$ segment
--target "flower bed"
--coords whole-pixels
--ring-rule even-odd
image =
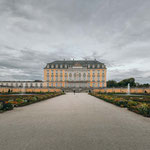
[[[121,97],[114,95],[95,93],[90,93],[90,95],[94,96],[107,102],[111,103],[120,107],[124,107],[129,109],[127,110],[129,110],[142,115],[148,117],[150,117],[150,109],[149,96],[146,100],[146,97],[143,102],[141,99],[139,101],[134,98],[136,97],[132,98],[130,96],[130,100],[128,96],[126,99],[124,95],[124,97],[120,96]]]
[[[64,94],[65,93],[59,92],[52,92],[50,93],[45,94],[29,95],[1,95],[0,98],[0,112],[6,111],[7,110],[11,110],[15,107],[19,107],[27,105],[41,101],[54,97]]]

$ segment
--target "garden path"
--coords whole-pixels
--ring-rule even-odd
[[[150,150],[150,119],[134,113],[129,111],[125,108],[121,108],[93,97],[85,93],[79,93],[74,95],[73,93],[68,93],[68,94],[60,96],[24,107],[16,108],[12,111],[10,111],[0,114],[0,150]]]

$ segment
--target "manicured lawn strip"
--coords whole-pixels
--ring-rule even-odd
[[[29,105],[33,103],[39,102],[51,98],[64,94],[65,93],[59,92],[55,92],[51,93],[44,94],[32,95],[6,95],[0,96],[0,112],[5,112],[3,111],[11,110],[15,107],[19,107]]]
[[[94,96],[107,102],[111,103],[120,107],[128,108],[128,110],[129,110],[142,115],[146,117],[150,117],[150,104],[145,102],[141,102],[128,99],[126,99],[123,97],[119,97],[112,95],[103,94],[95,93],[90,93],[90,95]]]

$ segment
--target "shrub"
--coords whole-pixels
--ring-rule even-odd
[[[2,110],[4,105],[4,103],[2,102],[0,102],[0,110]]]
[[[7,103],[5,104],[4,105],[3,110],[12,110],[13,109],[13,105],[11,103]]]
[[[17,102],[17,104],[23,103],[25,101],[23,99],[19,98],[18,97],[15,101]]]
[[[127,106],[128,109],[130,110],[134,109],[134,107],[138,105],[138,102],[137,102],[130,100],[129,99]]]
[[[145,116],[150,116],[150,105],[149,105],[145,103],[140,103],[137,107],[138,112],[141,114]]]
[[[128,101],[126,100],[114,100],[114,104],[118,105],[116,106],[127,107]]]

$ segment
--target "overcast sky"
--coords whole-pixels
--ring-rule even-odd
[[[108,69],[107,72],[107,80],[113,79],[118,81],[124,79],[124,78],[135,77],[137,82],[143,83],[150,82],[150,0],[0,0],[0,80],[28,80],[43,79],[43,69],[47,63],[55,60],[62,59],[96,59],[106,64]]]

